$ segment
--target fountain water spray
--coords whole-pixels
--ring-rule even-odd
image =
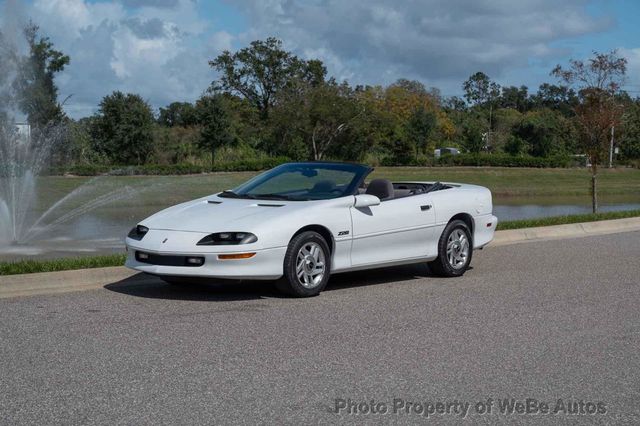
[[[31,127],[20,107],[30,103],[29,92],[22,89],[19,78],[29,70],[28,50],[23,36],[24,20],[20,18],[20,5],[13,0],[7,0],[0,15],[4,18],[0,27],[0,247],[31,242],[44,233],[90,211],[110,203],[132,197],[136,192],[128,187],[114,189],[105,193],[95,185],[98,180],[94,179],[54,203],[40,215],[35,212],[44,208],[36,197],[36,187],[44,180],[38,178],[50,164],[51,156],[66,140],[66,125],[61,121]],[[85,200],[79,196],[91,197]]]

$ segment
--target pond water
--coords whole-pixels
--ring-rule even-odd
[[[519,220],[568,215],[591,213],[593,208],[588,204],[565,204],[549,205],[535,204],[513,205],[506,205],[496,204],[494,207],[494,214],[502,221]],[[611,204],[605,203],[600,203],[598,211],[600,212],[623,211],[640,209],[640,202],[638,203],[615,203]]]
[[[120,253],[124,251],[123,239],[127,232],[140,220],[168,206],[212,192],[210,187],[199,187],[199,181],[194,180],[192,185],[185,179],[181,183],[188,182],[181,188],[177,188],[172,180],[165,184],[154,182],[153,187],[142,181],[132,187],[137,196],[114,202],[45,229],[36,239],[25,244],[0,247],[0,262],[27,258],[38,259],[101,254]],[[494,214],[502,221],[585,213],[591,212],[590,198],[583,196],[563,197],[506,197],[494,199]],[[600,211],[615,211],[640,209],[640,195],[632,194],[628,196],[601,197]],[[41,196],[44,206],[52,204],[46,196],[56,197],[57,195],[42,192]],[[232,188],[235,182],[225,182],[225,188]],[[70,204],[81,204],[85,201],[79,198]],[[140,191],[141,187],[148,188]]]

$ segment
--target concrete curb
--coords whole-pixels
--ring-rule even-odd
[[[599,235],[612,234],[626,232],[640,231],[640,217],[579,223],[540,227],[518,229],[512,230],[497,231],[493,240],[488,247],[520,243],[571,238],[575,238]]]
[[[128,279],[133,283],[142,283],[153,281],[154,277],[139,273],[124,267],[108,267],[104,268],[98,268],[53,272],[0,276],[0,299],[23,296],[71,292],[101,288],[108,284]]]
[[[0,276],[0,299],[24,296],[63,293],[102,288],[106,285],[125,280],[132,285],[154,282],[157,278],[132,271],[124,267],[101,268],[18,275]],[[640,217],[542,227],[500,231],[496,232],[495,237],[488,247],[500,246],[520,243],[571,238],[575,238],[624,232],[640,231]]]

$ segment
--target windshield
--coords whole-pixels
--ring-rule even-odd
[[[235,198],[276,199],[299,201],[331,199],[357,193],[357,188],[372,169],[364,165],[341,163],[288,163],[277,167],[255,177],[244,184],[230,191],[224,191],[218,195],[222,197]]]

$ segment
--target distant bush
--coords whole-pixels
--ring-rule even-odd
[[[49,174],[56,175],[70,174],[81,176],[93,176],[105,174],[120,176],[129,175],[175,175],[198,174],[213,172],[229,172],[256,171],[269,169],[291,160],[286,157],[264,157],[252,159],[242,159],[217,162],[212,169],[209,165],[185,163],[175,164],[150,164],[131,166],[88,165],[78,165],[53,168],[49,170]],[[421,156],[417,159],[407,159],[403,162],[398,162],[397,158],[387,157],[380,159],[379,165],[389,167],[397,166],[438,167],[463,166],[472,167],[518,167],[541,168],[561,168],[581,166],[576,159],[568,156],[535,157],[531,156],[515,156],[499,153],[492,154],[484,153],[472,154],[468,153],[456,155],[445,155],[439,158],[434,158]]]
[[[197,174],[213,172],[227,172],[256,171],[269,169],[291,160],[285,157],[272,157],[263,159],[252,159],[233,161],[221,163],[216,163],[213,169],[209,166],[189,164],[174,164],[168,165],[150,164],[134,166],[81,165],[55,168],[48,171],[50,175],[58,175],[69,174],[81,176],[93,176],[105,174],[118,176],[133,175],[176,175]]]
[[[407,164],[397,164],[393,158],[386,157],[381,161],[381,165],[386,166],[440,166],[444,167],[449,166],[495,167],[520,167],[543,168],[561,168],[570,167],[578,165],[572,157],[566,156],[537,157],[529,156],[515,156],[507,154],[497,153],[493,154],[483,153],[467,153],[456,155],[444,155],[440,158],[412,160]]]
[[[568,156],[535,157],[531,156],[514,156],[506,154],[492,154],[480,153],[478,154],[445,155],[435,161],[434,165],[447,166],[480,166],[503,167],[522,167],[545,168],[556,168],[569,167],[574,165],[574,160]]]

